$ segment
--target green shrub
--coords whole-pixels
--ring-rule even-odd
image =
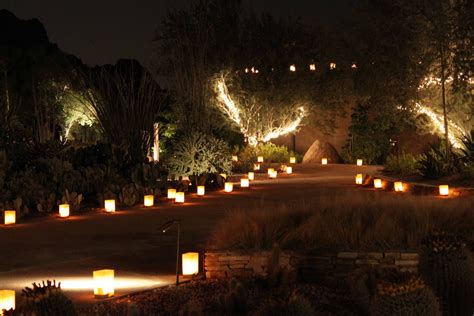
[[[431,145],[431,149],[426,153],[421,155],[419,162],[419,172],[427,179],[437,179],[441,177],[455,174],[459,172],[461,168],[460,160],[457,154],[450,150],[448,151],[442,143],[437,146]]]
[[[473,163],[474,161],[474,130],[471,130],[470,134],[462,140],[463,147],[461,150],[462,159],[466,162],[469,163]]]
[[[167,166],[170,174],[177,176],[200,176],[208,174],[212,174],[221,173],[230,174],[232,166],[231,153],[227,143],[212,136],[199,133],[195,133],[189,136],[184,136],[179,139],[173,149],[173,154],[167,158]]]
[[[388,156],[386,162],[385,167],[385,171],[402,175],[409,175],[414,174],[418,172],[418,159],[415,155],[403,153],[399,156],[392,155]]]
[[[288,163],[291,156],[296,156],[296,154],[288,150],[288,148],[284,146],[279,146],[272,143],[260,143],[255,147],[247,146],[240,152],[238,156],[240,161],[253,163],[257,162],[257,156],[263,156],[265,162],[276,163]]]

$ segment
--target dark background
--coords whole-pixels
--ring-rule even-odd
[[[62,50],[80,57],[86,63],[90,65],[109,63],[113,63],[120,58],[135,58],[145,63],[150,60],[153,53],[151,40],[160,23],[160,19],[169,9],[185,7],[190,4],[193,0],[140,0],[136,1],[96,0],[69,1],[65,0],[0,0],[0,9],[8,9],[21,19],[27,19],[38,18],[46,28],[51,42],[57,43]],[[350,0],[243,0],[248,10],[258,13],[264,11],[270,12],[278,16],[287,16],[300,17],[305,21],[316,24],[331,25],[350,12]]]

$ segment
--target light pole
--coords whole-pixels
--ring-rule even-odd
[[[160,230],[164,233],[166,233],[175,223],[177,226],[177,238],[176,257],[176,286],[180,285],[179,284],[179,261],[180,241],[180,220],[173,219],[163,224],[159,229]]]

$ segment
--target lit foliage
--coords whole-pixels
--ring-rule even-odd
[[[230,150],[225,142],[212,136],[201,133],[194,133],[190,135],[183,137],[177,142],[173,150],[173,155],[168,158],[167,164],[170,174],[178,176],[199,176],[207,174],[223,173],[230,174],[232,166],[231,155]]]
[[[290,133],[296,131],[301,124],[307,113],[304,105],[297,102],[293,102],[289,104],[281,103],[275,104],[270,100],[248,95],[235,86],[234,88],[238,91],[232,95],[229,91],[228,84],[230,80],[230,74],[226,73],[221,73],[213,80],[213,87],[216,94],[216,105],[239,129],[241,133],[245,136],[248,142],[251,146],[255,146],[261,142],[267,142],[271,140]]]
[[[66,140],[68,139],[71,129],[75,124],[82,126],[92,127],[93,124],[97,122],[96,118],[91,106],[86,103],[87,101],[81,96],[72,91],[67,91],[63,99],[62,117],[63,121],[62,124],[64,129],[63,134]]]

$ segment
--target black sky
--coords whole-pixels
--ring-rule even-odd
[[[151,41],[162,17],[169,9],[186,7],[193,0],[81,0],[0,0],[0,9],[8,9],[21,19],[38,18],[46,28],[51,42],[57,43],[62,50],[80,57],[86,63],[91,65],[109,63],[113,63],[120,58],[136,58],[145,63],[152,55]],[[268,11],[276,15],[288,15],[301,17],[305,20],[318,21],[325,24],[332,23],[349,11],[349,0],[244,0],[255,12]]]

